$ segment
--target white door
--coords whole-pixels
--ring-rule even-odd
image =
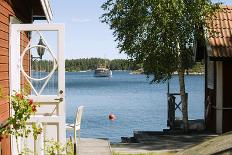
[[[11,24],[10,29],[10,92],[12,95],[15,91],[19,91],[26,85],[30,85],[30,98],[40,105],[36,113],[28,122],[28,126],[30,126],[32,122],[42,125],[43,131],[40,138],[40,142],[33,142],[32,134],[28,139],[24,139],[20,141],[21,150],[25,145],[33,151],[36,150],[40,154],[44,154],[44,141],[52,139],[61,143],[61,144],[65,144],[66,140],[65,121],[65,71],[64,48],[64,25],[60,24]],[[12,138],[12,154],[16,154],[16,143],[14,138]]]

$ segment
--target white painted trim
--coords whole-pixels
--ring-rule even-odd
[[[39,122],[43,122],[50,123],[59,124],[60,120],[66,118],[63,116],[48,116],[40,115],[36,115],[32,117],[28,120],[28,123]],[[65,126],[64,124],[64,128],[65,130]]]
[[[32,24],[14,24],[14,28],[15,27],[18,29],[16,30],[23,31],[62,31],[60,30],[64,28],[64,24],[52,24],[36,23],[36,24],[34,23]]]
[[[10,62],[9,66],[11,67],[9,69],[10,73],[9,71],[10,78],[9,76],[10,82],[10,96],[14,94],[14,91],[19,91],[20,89],[20,46],[17,45],[20,45],[20,31],[16,31],[18,30],[11,24],[10,25],[10,33],[9,50],[10,55],[9,58],[9,62]],[[11,136],[11,151],[12,155],[18,154],[16,145],[17,146],[15,137],[13,136]],[[11,104],[10,105],[10,116],[11,116],[15,113],[12,110]],[[9,101],[11,102],[11,100]]]
[[[58,91],[62,90],[63,91],[62,95],[57,92],[58,95],[48,95],[34,96],[30,96],[34,101],[48,103],[58,103],[56,99],[63,98],[63,101],[59,102],[57,112],[57,116],[46,116],[42,115],[32,116],[29,122],[41,122],[57,124],[58,125],[57,134],[58,141],[65,145],[66,141],[65,118],[65,71],[64,48],[64,24],[10,24],[10,46],[9,44],[10,51],[10,96],[16,91],[20,91],[20,72],[21,68],[20,61],[20,31],[57,31],[57,45],[58,55],[57,60],[58,64]],[[18,154],[16,147],[16,142],[14,137],[11,138],[12,155]],[[12,114],[14,112],[11,112],[11,116]]]
[[[34,141],[34,150],[37,150],[33,152],[35,153],[33,154],[44,155],[44,138],[43,134],[44,136],[43,130],[42,131],[38,136],[36,141]],[[41,123],[36,124],[39,125],[37,126],[43,129],[43,125],[42,123]]]
[[[57,50],[58,49],[58,68],[59,68],[58,73],[58,90],[64,92],[58,97],[63,98],[63,101],[58,104],[59,108],[57,109],[61,110],[57,112],[60,113],[61,116],[65,116],[65,95],[65,60],[64,51],[65,33],[64,31],[65,29],[63,24],[62,28],[59,29],[57,37],[58,46]],[[66,131],[65,127],[63,129],[63,126],[65,126],[65,120],[66,122],[65,117],[63,117],[63,121],[60,121],[58,132],[58,135],[59,133],[61,139],[65,139],[66,141],[66,135],[61,133],[66,133]]]
[[[27,47],[24,50],[21,56],[21,70],[24,76],[29,79],[32,80],[37,81],[41,81],[47,79],[52,76],[52,75],[55,71],[57,67],[57,64],[56,59],[52,51],[46,46],[40,45],[36,45],[30,46],[30,42]],[[25,55],[27,51],[31,50],[32,48],[36,48],[39,47],[47,49],[47,50],[51,55],[53,59],[53,68],[51,72],[46,76],[42,78],[34,78],[28,75],[25,71],[23,67],[23,61],[24,55]]]
[[[57,100],[53,100],[58,97],[56,96],[58,95],[42,95],[38,96],[34,95],[30,95],[30,98],[33,98],[33,101],[37,103],[44,102],[54,103],[58,103],[60,101]]]
[[[217,61],[216,64],[216,82],[217,80],[216,85],[216,131],[218,134],[222,134],[223,130],[223,62],[219,61]]]
[[[12,28],[12,24],[21,24],[22,22],[17,18],[13,16],[10,16],[10,24],[9,33],[10,37],[9,44],[9,70],[10,88],[10,96],[13,95],[14,91],[13,93],[14,90],[19,90],[21,86],[15,85],[16,83],[15,81],[11,82],[13,78],[14,79],[15,79],[15,75],[14,72],[18,75],[20,74],[19,67],[18,60],[18,56],[17,52],[13,51],[12,49],[16,47],[19,42],[20,37],[20,33],[16,31]],[[16,141],[15,137],[13,136],[11,136],[11,153],[13,154],[17,154]],[[14,112],[11,110],[12,108],[10,103],[10,116],[12,116]],[[17,67],[13,66],[12,63],[16,64]],[[16,48],[16,49],[20,51],[20,47],[18,48]],[[16,78],[17,82],[19,80],[20,82],[20,79]],[[10,101],[11,103],[11,98]],[[12,32],[13,31],[15,32]]]
[[[50,23],[50,21],[51,21],[53,17],[52,12],[49,1],[47,0],[40,0],[41,4],[45,14],[46,20],[47,18],[48,23]]]

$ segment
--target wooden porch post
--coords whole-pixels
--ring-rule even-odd
[[[216,64],[216,132],[219,134],[221,134],[223,130],[222,128],[223,124],[222,125],[223,121],[223,65],[222,61],[217,61]]]

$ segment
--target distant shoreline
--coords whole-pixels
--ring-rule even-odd
[[[185,75],[203,75],[206,73],[202,72],[186,72]],[[140,74],[144,74],[144,71],[141,69],[133,71],[132,70],[130,74],[134,74],[135,75]],[[174,75],[178,75],[178,72],[177,71],[172,74]]]
[[[134,70],[111,70],[114,71],[129,72],[131,72],[128,74],[136,75],[140,75],[145,73],[137,70],[132,71]],[[187,72],[189,73],[185,73],[185,75],[205,75],[205,73],[203,72]],[[80,71],[65,71],[68,72],[77,72],[82,73],[94,71],[95,70],[82,70]],[[174,72],[173,75],[178,75],[178,73],[176,72]]]

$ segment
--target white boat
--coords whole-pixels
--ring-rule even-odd
[[[101,66],[99,66],[96,70],[95,68],[94,75],[96,77],[111,77],[112,75],[112,71],[111,70],[106,68],[107,67]]]

